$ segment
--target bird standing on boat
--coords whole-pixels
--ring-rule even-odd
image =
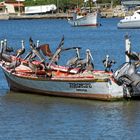
[[[131,59],[129,60],[140,61],[140,53],[133,52],[129,51],[131,52],[126,51],[125,54]]]
[[[21,49],[17,50],[17,55],[16,56],[17,58],[22,55],[25,51],[24,41],[22,39],[21,44]]]
[[[15,50],[11,47],[8,47],[7,43],[7,39],[4,39],[4,51],[3,51],[6,55],[8,52],[8,54],[14,51]]]
[[[2,59],[3,47],[4,44],[3,39],[0,43],[0,62]]]
[[[48,67],[49,69],[52,63],[58,64],[57,63],[60,57],[60,54],[64,45],[64,36],[63,36],[55,52],[52,56],[50,61],[48,65]]]
[[[86,70],[91,71],[94,69],[94,64],[90,61],[93,60],[93,58],[91,54],[91,52],[88,48],[86,51]]]
[[[81,68],[79,69],[81,70],[85,70],[90,71],[94,70],[94,65],[91,60],[93,60],[93,58],[89,49],[87,49],[86,52],[86,58],[82,60],[78,60],[77,63],[77,67]]]
[[[80,55],[79,50],[82,48],[78,47],[73,47],[71,48],[64,49],[67,50],[73,49],[76,50],[76,57],[74,57],[69,60],[68,60],[66,65],[70,66],[71,67],[76,67],[76,64],[78,60],[82,60],[80,59]]]
[[[39,52],[36,47],[36,46],[33,42],[32,38],[29,39],[30,45],[31,50],[34,55],[34,57],[37,56],[43,64],[44,62],[45,64],[45,59],[43,57]]]
[[[2,61],[2,60],[6,62],[11,62],[12,61],[11,56],[5,53],[4,52],[4,43],[3,39],[0,43],[0,61]]]
[[[116,63],[114,60],[110,60],[109,57],[109,55],[106,55],[106,58],[102,61],[104,65],[105,69],[106,72],[113,71],[112,68],[111,70],[112,65]]]

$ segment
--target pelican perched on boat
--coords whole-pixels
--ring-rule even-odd
[[[111,66],[112,68],[112,65],[116,63],[114,60],[110,60],[109,57],[109,55],[106,55],[106,58],[102,61],[104,65],[105,69],[105,71],[110,72],[108,71],[112,71]]]
[[[0,61],[4,60],[6,62],[11,62],[12,60],[11,61],[11,56],[5,53],[4,52],[4,43],[3,39],[0,43]]]
[[[16,56],[17,58],[22,55],[25,51],[24,41],[22,39],[21,44],[21,49],[18,49],[17,52]]]
[[[65,64],[71,67],[75,67],[76,64],[78,60],[81,60],[79,50],[82,48],[78,47],[74,47],[70,48],[67,48],[63,50],[68,50],[72,49],[76,50],[76,56],[67,61],[67,64]]]
[[[48,68],[50,68],[50,66],[52,63],[57,64],[58,61],[60,57],[60,54],[64,45],[64,36],[63,36],[55,52],[52,56],[48,65]]]
[[[7,54],[8,53],[10,53],[14,51],[15,50],[11,47],[8,47],[7,43],[7,39],[4,39],[4,51],[3,52]]]
[[[34,57],[37,56],[43,64],[44,62],[45,64],[45,59],[43,57],[39,52],[36,47],[36,46],[33,41],[32,38],[29,39],[30,45],[31,50],[34,55]]]
[[[126,51],[125,53],[130,59],[131,60],[139,61],[140,59],[140,53],[135,52],[131,52],[130,50],[130,52]]]
[[[16,60],[15,60],[10,63],[3,63],[4,66],[9,69],[13,69],[13,70],[21,64],[20,59]]]
[[[0,43],[0,60],[2,60],[3,47],[4,41],[3,43],[3,39]]]
[[[91,54],[91,52],[88,48],[86,51],[86,58],[82,60],[78,60],[77,63],[77,67],[81,68],[81,70],[85,69],[89,71],[92,71],[94,69],[94,65],[91,60],[93,60],[93,58]]]

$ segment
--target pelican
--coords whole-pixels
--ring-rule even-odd
[[[140,60],[140,53],[132,52],[130,52],[126,51],[125,53],[131,60],[138,61]]]
[[[7,44],[7,39],[4,39],[4,53],[7,53],[5,54],[13,52],[15,50],[11,47],[8,47]]]
[[[33,42],[32,38],[29,39],[30,45],[30,47],[33,53],[33,54],[35,58],[35,55],[39,57],[37,58],[39,58],[41,62],[45,63],[45,59],[43,57],[39,52],[36,47],[36,46]]]
[[[49,69],[52,63],[58,64],[57,63],[60,57],[60,54],[64,45],[64,36],[63,36],[55,52],[52,56],[48,65],[48,67]]]
[[[77,63],[77,67],[80,67],[82,69],[80,70],[86,69],[88,71],[92,71],[94,68],[94,64],[90,61],[94,59],[93,58],[89,49],[87,49],[86,52],[86,58],[82,60],[78,60]]]
[[[17,50],[17,54],[16,57],[18,57],[22,55],[25,51],[24,41],[22,40],[21,42],[22,46],[21,44],[21,49]]]
[[[64,50],[75,49],[76,51],[76,57],[70,58],[72,59],[68,60],[66,65],[67,65],[71,67],[75,66],[78,60],[81,60],[80,57],[79,49],[82,49],[78,47],[72,47],[74,48],[69,48]]]
[[[2,61],[2,60],[6,62],[11,62],[12,61],[11,56],[4,53],[4,42],[3,39],[0,43],[0,61]]]
[[[2,64],[7,68],[10,69],[14,69],[20,65],[21,63],[19,59],[18,58],[18,62],[17,60],[13,61],[10,63],[6,63]]]
[[[106,73],[107,72],[109,72],[111,70],[112,72],[111,66],[112,68],[112,65],[116,63],[114,60],[109,60],[109,55],[106,55],[106,58],[102,61],[104,65]]]
[[[3,47],[4,44],[3,39],[0,43],[0,60],[2,60]]]
[[[30,48],[31,48],[33,54],[32,54],[30,58],[32,59],[37,56],[40,60],[41,62],[44,66],[45,70],[47,69],[45,62],[45,59],[44,58],[40,53],[38,49],[34,43],[33,42],[32,38],[29,39],[30,44]]]

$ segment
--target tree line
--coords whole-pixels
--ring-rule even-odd
[[[81,7],[83,6],[83,1],[85,0],[27,0],[24,2],[26,6],[41,5],[54,4],[58,7],[64,8],[68,7],[66,8],[78,7],[76,6]],[[120,0],[101,0],[97,0],[97,3],[111,3],[111,1],[113,1],[113,4],[116,5],[120,4]],[[89,4],[93,4],[93,5],[95,4],[91,1],[93,0],[89,0],[92,2]]]

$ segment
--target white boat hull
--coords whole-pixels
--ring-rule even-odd
[[[120,20],[120,21],[117,26],[117,27],[121,29],[125,28],[123,29],[128,28],[140,28],[140,10],[137,10],[137,12],[136,10],[132,16],[125,16],[124,19]]]
[[[0,14],[0,20],[8,20],[9,18],[9,14],[1,13]]]
[[[81,98],[97,99],[104,100],[110,100],[123,98],[123,90],[122,86],[118,86],[111,78],[109,79],[99,80],[92,78],[86,78],[84,81],[84,78],[79,79],[75,78],[68,79],[62,78],[36,78],[26,77],[22,77],[9,73],[9,71],[8,71],[3,68],[4,73],[8,82],[8,84],[11,90],[18,91],[19,91],[42,94],[58,96],[78,97]]]
[[[118,23],[117,27],[121,29],[122,28],[140,28],[140,20],[136,20],[138,21],[134,21],[120,22]]]
[[[87,14],[87,15],[77,19],[73,20],[68,20],[68,23],[72,26],[98,26],[97,17],[97,13],[91,13]]]

